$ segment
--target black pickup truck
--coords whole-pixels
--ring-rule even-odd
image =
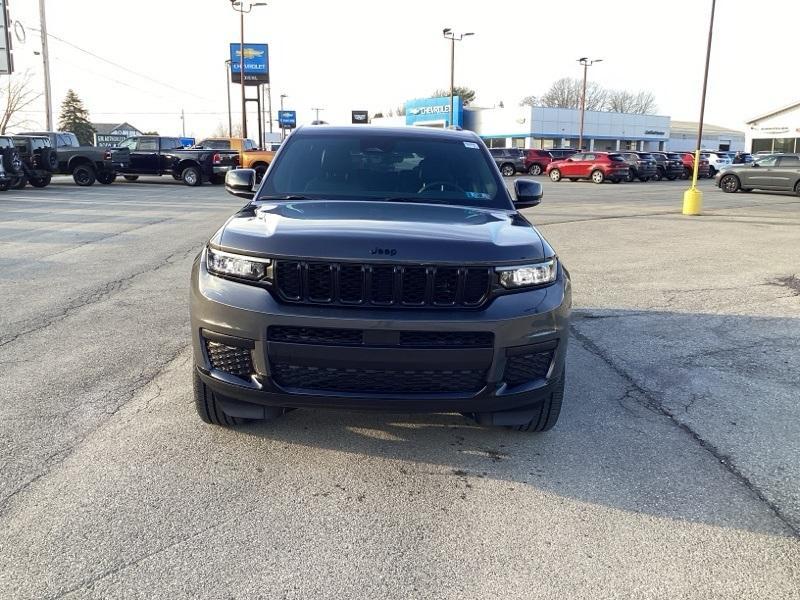
[[[238,151],[231,151],[208,149],[184,149],[178,137],[144,136],[130,137],[119,144],[123,147],[130,151],[130,163],[128,167],[121,170],[126,180],[135,181],[141,175],[172,175],[174,179],[181,181],[190,186],[197,186],[206,181],[214,183],[222,183],[225,173],[238,165],[239,155]]]
[[[97,181],[103,184],[112,184],[116,178],[117,172],[129,165],[130,159],[130,153],[128,149],[122,148],[110,148],[94,146],[82,146],[75,135],[70,132],[26,132],[19,135],[48,137],[57,158],[57,167],[53,173],[72,175],[76,184],[82,186],[91,186]]]

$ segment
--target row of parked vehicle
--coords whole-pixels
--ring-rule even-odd
[[[601,151],[580,151],[570,148],[558,148],[546,150],[535,149],[493,148],[490,152],[502,174],[508,177],[521,173],[537,176],[546,173],[553,181],[587,179],[600,183],[607,180],[617,183],[621,181],[638,181],[687,179],[692,176],[694,165],[694,152],[630,151],[609,152]],[[698,173],[699,178],[712,178],[722,169],[733,163],[735,154],[718,151],[701,151]],[[738,153],[737,160],[745,163],[753,160],[749,154]]]
[[[120,174],[128,181],[134,181],[143,175],[170,176],[190,186],[196,186],[208,182],[218,184],[223,183],[226,172],[239,166],[255,169],[259,182],[276,153],[271,150],[260,150],[253,140],[240,138],[209,138],[190,148],[185,148],[178,137],[158,136],[140,136],[128,138],[114,148],[81,145],[75,135],[69,132],[27,132],[18,135],[0,136],[0,191],[24,188],[27,184],[41,188],[50,184],[52,176],[58,174],[71,175],[78,186],[90,186],[96,183],[112,184]]]

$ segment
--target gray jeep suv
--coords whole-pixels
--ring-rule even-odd
[[[198,414],[207,423],[229,426],[246,419],[272,419],[293,408],[330,407],[397,411],[460,412],[482,424],[512,426],[525,431],[544,431],[556,424],[562,403],[571,298],[570,276],[553,249],[518,209],[538,205],[542,194],[539,182],[517,179],[513,201],[489,152],[473,132],[421,128],[335,127],[315,126],[297,129],[283,144],[256,193],[253,189],[256,174],[250,169],[235,169],[226,176],[226,190],[250,201],[215,233],[194,262],[191,278],[191,331],[194,353],[194,393]]]

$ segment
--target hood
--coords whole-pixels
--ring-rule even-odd
[[[226,223],[211,240],[212,244],[224,250],[274,257],[297,257],[370,262],[417,263],[493,264],[543,259],[546,248],[538,232],[523,218],[514,212],[453,206],[394,202],[304,200],[247,206]]]

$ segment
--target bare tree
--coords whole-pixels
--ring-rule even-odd
[[[540,101],[536,96],[530,95],[521,99],[518,106],[528,106],[532,107],[537,105]]]
[[[635,93],[625,90],[612,90],[608,92],[605,110],[612,112],[638,114],[653,114],[657,109],[654,95],[650,92],[644,91],[640,91]]]
[[[581,79],[569,78],[561,78],[552,84],[549,90],[540,98],[541,106],[557,108],[580,109],[583,83]],[[595,82],[587,82],[586,95],[586,110],[602,110],[606,102],[607,91]]]
[[[42,97],[42,93],[37,92],[31,84],[32,76],[31,71],[26,71],[20,75],[13,75],[7,76],[6,85],[2,87],[2,95],[0,95],[0,135],[5,135],[7,130],[24,126],[28,123],[29,119],[23,117],[21,113],[27,107]]]

